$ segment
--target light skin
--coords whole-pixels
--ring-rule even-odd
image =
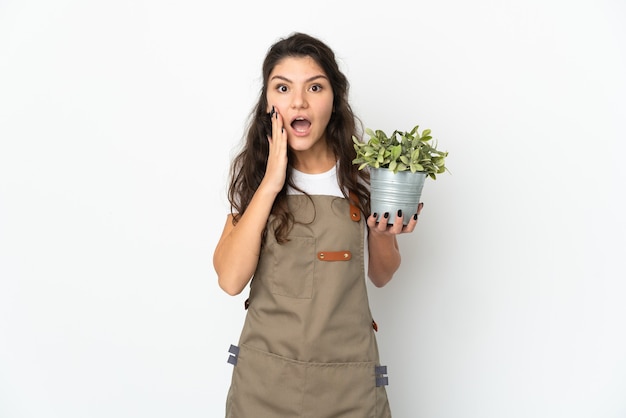
[[[232,215],[228,215],[222,234],[214,252],[213,263],[218,276],[218,284],[228,294],[237,295],[246,287],[255,272],[260,254],[262,236],[275,199],[285,183],[288,162],[287,149],[291,149],[294,157],[292,163],[297,170],[312,174],[327,172],[336,164],[334,153],[328,144],[325,132],[333,110],[333,92],[332,87],[322,68],[310,57],[288,57],[278,62],[269,76],[267,94],[267,101],[270,107],[267,111],[271,113],[272,135],[268,137],[269,147],[268,161],[265,175],[246,209],[235,226],[232,222]],[[399,267],[401,261],[396,235],[412,232],[417,225],[417,216],[412,216],[407,226],[402,223],[403,216],[397,217],[393,225],[388,225],[384,222],[377,222],[373,213],[367,218],[369,258],[368,275],[374,285],[381,287],[389,282]],[[421,212],[421,203],[416,213]]]

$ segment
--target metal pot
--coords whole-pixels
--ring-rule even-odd
[[[395,220],[398,210],[402,210],[403,216],[403,224],[407,224],[412,216],[416,213],[425,180],[428,175],[424,172],[420,172],[402,171],[395,173],[387,168],[370,168],[371,188],[370,187],[371,213],[376,213],[378,221],[384,220],[383,216],[387,211],[389,214],[387,221],[388,224],[393,224]]]

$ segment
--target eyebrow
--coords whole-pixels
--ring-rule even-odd
[[[322,74],[321,74],[310,77],[304,81],[307,83],[313,81],[320,78],[326,79],[328,82],[328,77]],[[292,83],[292,80],[291,80],[286,77],[279,75],[275,75],[269,80],[272,81],[275,79],[279,79],[282,80],[286,82]]]

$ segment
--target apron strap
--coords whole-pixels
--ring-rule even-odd
[[[358,198],[357,198],[356,194],[351,191],[349,193],[350,211],[351,219],[356,222],[360,221],[361,217],[361,213],[358,207],[354,202],[358,202]]]

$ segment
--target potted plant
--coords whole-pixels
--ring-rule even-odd
[[[411,131],[402,131],[396,130],[388,137],[384,131],[366,128],[365,132],[370,138],[366,141],[360,141],[356,136],[352,137],[356,154],[353,164],[359,165],[359,171],[367,167],[370,171],[370,189],[371,213],[377,213],[379,222],[384,213],[389,213],[387,223],[393,223],[398,209],[403,211],[405,225],[416,211],[426,177],[431,177],[434,181],[437,175],[447,171],[445,160],[449,152],[439,151],[431,142],[432,138],[430,129],[426,129],[419,133],[417,124]]]

